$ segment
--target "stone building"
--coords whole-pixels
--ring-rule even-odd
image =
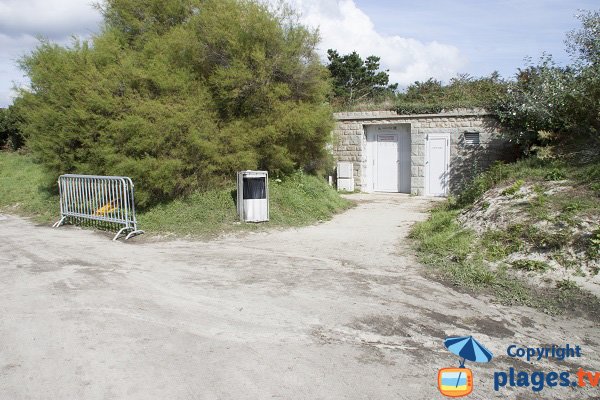
[[[501,132],[491,115],[482,109],[458,109],[437,114],[400,115],[392,111],[343,112],[334,114],[337,122],[334,132],[333,153],[336,161],[352,163],[351,167],[355,188],[365,192],[397,192],[418,195],[444,196],[457,191],[472,177],[486,168],[496,160],[513,159],[515,152],[514,147]]]

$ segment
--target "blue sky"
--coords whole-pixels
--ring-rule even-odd
[[[385,35],[399,35],[405,37],[411,37],[424,42],[437,41],[457,47],[467,61],[461,71],[477,76],[486,75],[497,69],[504,77],[512,77],[518,67],[523,66],[525,57],[539,58],[544,51],[553,55],[556,60],[564,64],[569,63],[569,58],[565,51],[564,40],[567,32],[578,27],[579,23],[575,16],[580,9],[589,10],[599,8],[600,2],[587,0],[535,0],[527,1],[505,0],[489,1],[467,0],[454,1],[444,0],[399,1],[381,0],[375,1],[358,0],[354,1],[374,22],[379,32]]]
[[[486,75],[497,69],[503,77],[512,77],[518,68],[524,65],[524,58],[529,56],[536,60],[545,51],[553,55],[559,63],[565,64],[570,61],[564,50],[564,39],[567,32],[580,26],[575,16],[579,9],[598,9],[598,0],[531,0],[527,1],[505,0],[492,1],[450,0],[393,1],[389,0],[287,0],[301,12],[304,23],[320,30],[322,41],[318,49],[324,58],[327,48],[334,48],[343,54],[355,50],[364,57],[373,54],[381,57],[383,67],[390,70],[391,80],[405,86],[417,80],[425,80],[431,77],[445,81],[459,73],[466,73],[476,76]],[[14,95],[13,85],[27,85],[27,79],[16,66],[16,60],[34,49],[37,43],[36,36],[41,35],[61,44],[69,43],[72,35],[88,37],[97,31],[102,18],[88,0],[0,0],[0,108],[10,104]],[[279,0],[262,0],[273,3]]]

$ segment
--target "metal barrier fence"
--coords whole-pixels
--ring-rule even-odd
[[[67,174],[59,177],[61,219],[52,226],[56,228],[60,226],[68,219],[78,222],[82,220],[96,221],[111,224],[124,225],[113,238],[114,241],[125,232],[129,231],[126,240],[134,235],[144,233],[143,231],[137,229],[137,225],[134,202],[134,186],[130,178],[117,176],[100,176]]]

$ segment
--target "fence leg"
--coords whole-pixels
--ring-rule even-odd
[[[132,237],[140,234],[144,234],[144,231],[142,230],[135,230],[131,232],[126,236],[125,240],[127,240]]]
[[[61,219],[54,224],[53,227],[54,228],[60,227],[64,222],[66,218],[64,215],[62,218],[61,216]]]
[[[122,233],[124,231],[129,229],[131,228],[125,227],[123,228],[121,228],[117,233],[112,240],[115,241],[117,240]]]

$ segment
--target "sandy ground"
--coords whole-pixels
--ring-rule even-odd
[[[0,215],[0,399],[438,399],[437,372],[439,368],[457,366],[459,360],[444,348],[443,339],[449,335],[474,335],[496,355],[491,364],[467,364],[474,372],[475,389],[471,399],[510,398],[534,398],[531,388],[493,390],[493,371],[576,371],[580,366],[600,371],[599,327],[589,320],[549,316],[525,307],[503,307],[484,297],[473,297],[423,277],[423,267],[416,263],[406,238],[410,225],[424,218],[432,200],[398,195],[360,195],[360,205],[329,222],[300,229],[252,234],[209,242],[133,239],[128,242],[112,242],[105,234],[69,227],[54,229],[38,226],[14,216]],[[511,342],[523,346],[570,343],[582,346],[583,359],[528,363],[505,356]],[[600,398],[599,389],[547,388],[535,398],[561,399]]]

